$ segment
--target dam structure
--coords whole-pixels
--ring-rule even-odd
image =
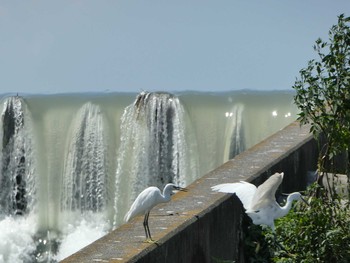
[[[150,184],[162,188],[166,183],[171,182],[189,188],[189,192],[175,195],[174,209],[168,209],[164,205],[157,218],[164,223],[170,219],[176,225],[175,219],[185,219],[189,223],[209,211],[201,208],[210,203],[207,196],[233,203],[231,198],[219,194],[214,195],[202,187],[202,192],[195,192],[201,182],[221,179],[206,179],[213,172],[221,169],[255,145],[294,121],[296,114],[292,92],[274,91],[265,92],[246,91],[204,93],[192,92],[173,93],[156,92],[95,94],[74,94],[3,96],[0,103],[1,117],[0,127],[1,167],[0,186],[1,190],[0,233],[0,262],[57,262],[63,260],[78,260],[75,253],[81,249],[91,251],[88,245],[94,246],[101,240],[132,226],[135,231],[142,230],[142,224],[124,224],[123,217],[138,193]],[[255,176],[247,171],[241,171],[237,179]],[[191,199],[185,202],[193,206],[190,210],[182,201],[185,196]],[[271,155],[278,157],[280,150],[272,148]],[[131,242],[143,233],[128,235]],[[125,255],[116,255],[112,260],[127,259]],[[171,227],[159,224],[158,228],[165,230]],[[114,239],[114,245],[125,240]],[[153,216],[149,221],[153,232]],[[230,167],[225,173],[233,172]],[[159,236],[159,229],[154,232]]]
[[[152,211],[149,219],[153,237],[157,242],[153,244],[143,242],[144,237],[142,223],[142,216],[122,226],[62,261],[66,263],[89,262],[129,262],[155,263],[162,262],[250,262],[244,252],[245,240],[245,230],[247,226],[247,219],[242,204],[235,195],[212,192],[211,187],[219,183],[229,183],[243,180],[259,185],[265,181],[272,173],[283,171],[285,176],[279,191],[288,193],[305,189],[308,180],[307,173],[316,169],[318,153],[317,144],[309,132],[309,126],[301,127],[298,122],[294,122],[258,144],[238,155],[194,182],[187,187],[188,191],[176,194],[171,202],[155,207]]]

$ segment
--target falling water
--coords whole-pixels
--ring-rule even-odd
[[[0,197],[1,213],[8,215],[19,215],[27,213],[32,206],[35,189],[34,188],[34,162],[32,154],[31,127],[30,118],[28,118],[26,106],[24,102],[19,96],[14,97],[9,97],[4,103],[4,108],[1,116],[2,120],[1,137],[2,137],[1,144],[2,151],[1,152]]]
[[[89,102],[83,105],[76,115],[68,132],[68,149],[63,171],[63,186],[61,198],[61,210],[63,226],[61,226],[61,247],[56,258],[59,260],[64,258],[100,237],[104,235],[109,227],[108,224],[106,208],[108,201],[108,162],[107,125],[100,107]]]
[[[229,159],[242,152],[245,148],[244,134],[243,127],[243,116],[244,104],[239,103],[234,105],[231,111],[225,113],[225,117],[229,120],[226,127],[224,138],[226,138],[227,142],[224,146],[224,157]],[[225,161],[227,160],[223,160],[223,162]]]
[[[247,148],[252,146],[292,121],[296,112],[291,93],[271,92],[245,92],[205,93],[187,92],[176,94],[143,92],[138,95],[125,93],[64,95],[13,97],[6,97],[0,105],[2,111],[0,127],[0,262],[56,262],[75,252],[106,233],[113,227],[119,226],[128,207],[138,193],[144,188],[150,185],[161,187],[170,182],[185,186]]]
[[[0,154],[1,158],[0,191],[0,231],[1,235],[0,242],[0,262],[31,262],[32,254],[36,248],[34,237],[36,225],[34,213],[36,200],[35,195],[36,190],[35,185],[35,168],[34,151],[32,147],[33,142],[32,137],[32,125],[30,115],[25,102],[21,97],[7,97],[3,103],[3,110],[1,115],[0,142],[1,150]]]
[[[189,153],[194,150],[190,148],[192,144],[186,136],[188,129],[185,122],[185,112],[179,100],[176,96],[166,93],[149,93],[143,92],[137,96],[134,103],[130,105],[126,108],[122,118],[121,127],[122,132],[121,137],[121,144],[118,153],[118,162],[116,176],[116,197],[115,206],[117,222],[120,223],[120,219],[124,216],[128,207],[140,191],[147,187],[152,185],[161,188],[166,184],[171,182],[183,186],[193,181],[198,175],[198,165],[194,156]]]
[[[107,198],[107,174],[108,164],[106,152],[107,146],[107,141],[105,137],[105,123],[101,111],[99,107],[90,103],[86,103],[78,112],[71,128],[71,132],[69,136],[70,140],[68,148],[68,153],[65,161],[63,175],[63,189],[61,198],[63,211],[73,211],[78,210],[82,212],[87,211],[100,211],[106,206]]]

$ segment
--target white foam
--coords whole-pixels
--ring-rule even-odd
[[[34,236],[37,234],[37,215],[29,215],[24,217],[7,216],[1,219],[0,220],[0,263],[12,263],[35,262],[35,255],[37,247],[37,243]],[[60,245],[57,255],[50,256],[50,258],[59,261],[71,255],[106,234],[110,228],[110,224],[102,214],[94,213],[85,213],[82,215],[79,213],[75,215],[71,214],[62,229],[59,240]],[[52,252],[46,251],[50,254]]]
[[[103,215],[99,214],[94,214],[90,213],[78,217],[80,218],[71,223],[67,224],[64,228],[62,232],[61,244],[58,252],[54,259],[59,261],[67,257],[93,242],[94,241],[105,235],[110,227],[108,222],[104,219]]]
[[[33,237],[36,231],[37,226],[35,216],[17,217],[7,216],[0,221],[0,263],[14,263],[31,262],[32,253],[36,250],[35,243]]]

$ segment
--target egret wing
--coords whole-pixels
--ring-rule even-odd
[[[215,191],[227,193],[235,193],[241,201],[243,205],[246,210],[249,209],[254,195],[257,189],[255,185],[242,181],[241,181],[237,183],[232,183],[220,184],[212,187],[212,190]]]
[[[258,210],[267,206],[275,203],[276,202],[275,195],[276,192],[283,179],[283,173],[275,173],[267,179],[264,183],[259,186],[258,187],[252,200],[251,206],[251,210]]]
[[[274,218],[270,215],[272,215],[272,212],[270,207],[266,207],[262,209],[261,209],[257,212],[247,212],[247,214],[252,220],[255,225],[265,225],[271,227],[271,229],[274,229]]]
[[[137,197],[131,206],[131,207],[127,214],[125,215],[124,220],[127,222],[134,217],[139,215],[144,214],[152,209],[158,202],[158,196],[160,196],[161,195],[160,190],[156,187],[149,187],[142,191]]]

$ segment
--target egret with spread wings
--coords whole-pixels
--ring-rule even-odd
[[[273,231],[275,227],[274,220],[276,219],[285,216],[289,211],[294,200],[301,200],[305,202],[300,193],[296,192],[289,194],[285,205],[281,206],[276,202],[275,194],[279,186],[282,182],[284,173],[276,173],[267,179],[264,183],[257,187],[250,183],[242,181],[235,183],[220,184],[212,187],[213,191],[228,193],[235,193],[241,201],[245,209],[247,214],[252,220],[255,225],[268,225]]]

